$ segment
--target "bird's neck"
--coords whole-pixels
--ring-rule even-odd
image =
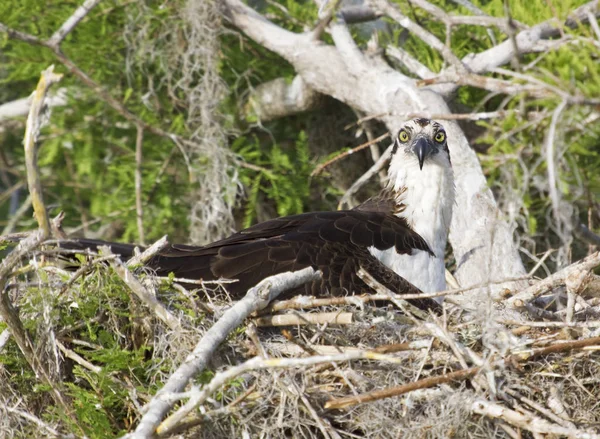
[[[425,292],[432,292],[445,289],[445,275],[444,256],[452,214],[452,209],[455,201],[453,172],[449,162],[441,166],[437,163],[425,163],[421,171],[416,161],[404,161],[401,166],[391,166],[388,189],[397,195],[397,202],[404,206],[397,215],[406,219],[411,228],[424,238],[436,256],[432,257],[425,252],[417,252],[411,256],[403,256],[397,255],[388,259],[387,265],[402,276]]]
[[[410,226],[425,239],[436,256],[443,258],[452,214],[452,209],[455,199],[452,167],[442,167],[435,164],[426,163],[421,171],[417,165],[408,164],[395,170],[391,170],[387,189],[397,194],[397,202],[403,204],[403,208],[398,215],[406,219]]]

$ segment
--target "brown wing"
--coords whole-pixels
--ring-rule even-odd
[[[361,266],[366,268],[376,279],[392,290],[400,292],[419,292],[416,288],[382,264],[369,253],[369,246],[384,250],[394,247],[398,253],[409,254],[416,250],[431,252],[426,242],[408,226],[405,220],[389,214],[368,210],[346,210],[348,211],[315,212],[279,218],[258,224],[207,246],[199,247],[175,244],[165,249],[148,263],[160,275],[166,275],[172,272],[178,277],[209,280],[222,278],[239,280],[227,286],[233,297],[240,297],[250,288],[266,277],[283,272],[299,270],[309,266],[322,271],[322,280],[311,287],[314,294],[345,294],[369,290],[356,273]],[[113,251],[129,258],[133,251],[133,246],[122,244],[114,244]],[[96,246],[104,243],[97,241],[79,240],[79,246]]]
[[[162,275],[173,271],[177,276],[195,279],[206,279],[225,278],[239,280],[228,288],[233,296],[243,295],[249,288],[268,276],[288,271],[295,271],[310,266],[321,271],[323,275],[321,290],[337,295],[342,290],[354,292],[354,286],[360,284],[356,279],[357,266],[363,259],[373,259],[368,250],[369,246],[384,250],[394,247],[398,253],[410,254],[415,250],[431,251],[425,241],[407,226],[404,220],[376,212],[353,211],[314,212],[275,219],[258,224],[224,239],[203,247],[173,245],[149,263]]]

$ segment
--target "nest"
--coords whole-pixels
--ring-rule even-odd
[[[417,318],[394,295],[384,302],[381,295],[322,299],[304,298],[272,303],[223,335],[226,341],[210,352],[184,389],[159,396],[170,403],[166,418],[158,427],[159,436],[218,438],[227,437],[311,438],[374,437],[388,438],[600,437],[600,331],[597,280],[590,272],[600,257],[597,253],[546,280],[535,282],[504,300],[467,310],[446,300],[444,315]],[[12,332],[0,334],[0,375],[6,384],[0,391],[2,437],[51,437],[67,434],[92,437],[116,436],[136,428],[157,399],[157,389],[168,386],[181,364],[202,358],[202,342],[233,305],[226,295],[226,284],[199,284],[198,291],[187,291],[168,279],[159,279],[143,268],[127,266],[112,254],[89,254],[74,267],[64,268],[64,251],[37,247],[16,255],[11,274],[3,278],[5,297],[20,310],[9,320],[3,307],[4,326]],[[520,304],[523,312],[506,317],[509,304]],[[22,337],[30,339],[31,350],[21,348]],[[196,358],[187,357],[196,348]]]

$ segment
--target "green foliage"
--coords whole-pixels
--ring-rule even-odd
[[[242,174],[242,181],[244,185],[250,188],[246,203],[244,226],[248,227],[255,221],[258,206],[263,196],[274,202],[279,216],[301,213],[305,210],[304,200],[309,196],[309,175],[313,168],[307,148],[307,139],[304,131],[300,131],[294,147],[285,151],[276,144],[266,150],[255,135],[250,138],[240,137],[232,144],[232,148],[246,161],[258,165]]]

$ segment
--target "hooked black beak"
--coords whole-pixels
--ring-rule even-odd
[[[432,147],[430,142],[426,139],[421,137],[421,138],[416,139],[415,143],[413,147],[413,151],[417,156],[419,162],[420,170],[422,170],[424,161],[431,151]]]

